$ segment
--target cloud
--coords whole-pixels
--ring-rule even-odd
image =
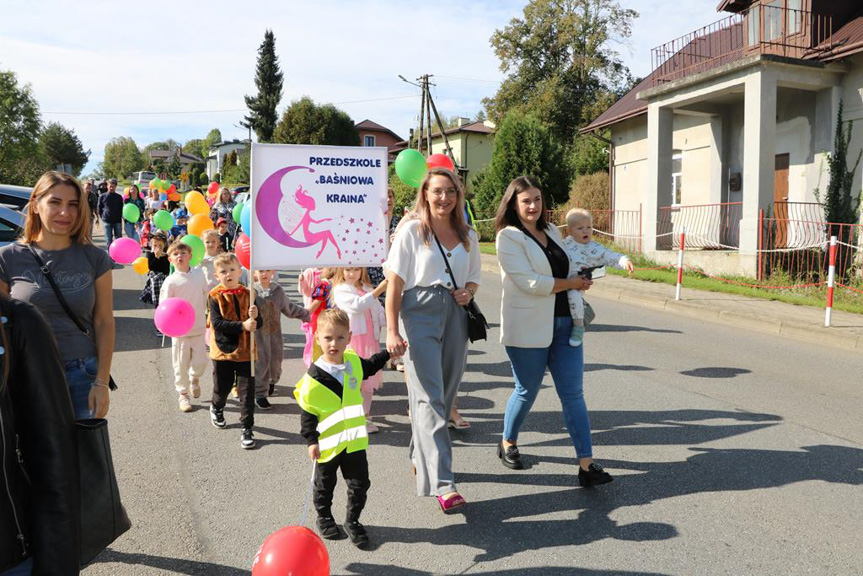
[[[156,140],[202,138],[211,128],[218,127],[225,138],[246,138],[247,130],[235,126],[244,115],[244,94],[253,94],[256,53],[267,27],[273,30],[285,82],[280,112],[292,101],[308,94],[316,101],[337,103],[357,121],[369,118],[406,137],[419,111],[419,91],[397,79],[400,74],[411,80],[424,73],[435,74],[437,106],[442,116],[472,116],[481,109],[481,98],[493,95],[502,76],[488,40],[494,31],[521,14],[525,3],[513,0],[468,2],[406,3],[397,0],[285,2],[211,0],[205,4],[158,0],[143,5],[122,1],[84,0],[72,4],[65,0],[48,0],[6,7],[0,23],[0,68],[15,70],[20,82],[31,83],[46,121],[58,121],[75,130],[92,155],[85,173],[101,160],[105,143],[114,136],[131,136],[141,146]],[[649,48],[697,27],[714,8],[701,0],[683,5],[669,0],[624,2],[642,13],[631,42],[632,52],[623,47],[620,54],[638,75],[649,71]],[[162,115],[68,115],[60,112],[150,112],[236,110],[232,112]],[[665,23],[671,10],[677,22],[693,21],[685,30],[669,30]]]

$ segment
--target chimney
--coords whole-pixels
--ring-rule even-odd
[[[462,127],[463,126],[471,123],[471,122],[470,118],[463,117],[459,117],[458,120],[458,127]]]

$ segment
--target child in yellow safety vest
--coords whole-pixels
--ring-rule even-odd
[[[368,441],[361,389],[363,379],[382,370],[391,357],[387,350],[376,354],[369,359],[360,358],[354,351],[346,348],[351,339],[350,322],[346,313],[335,308],[322,311],[318,319],[315,337],[323,353],[309,368],[307,373],[297,385],[294,393],[301,410],[301,435],[307,440],[309,457],[316,462],[313,500],[318,516],[316,525],[323,538],[332,540],[344,538],[333,517],[331,507],[339,469],[346,482],[348,490],[347,514],[344,528],[353,544],[362,549],[368,547],[369,538],[359,518],[365,505],[370,484],[366,451]]]

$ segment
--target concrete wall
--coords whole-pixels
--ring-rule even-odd
[[[851,143],[849,147],[849,162],[854,160],[859,152],[863,147],[863,54],[848,59],[846,63],[849,67],[849,72],[843,79],[840,92],[843,103],[843,114],[845,122],[854,121]],[[852,186],[852,191],[860,191],[863,186],[863,165],[857,169]]]
[[[484,134],[473,132],[459,132],[454,134],[448,135],[449,143],[455,157],[461,168],[467,168],[467,173],[465,185],[468,192],[473,192],[471,179],[480,170],[491,162],[494,138],[493,134]],[[439,138],[432,141],[432,153],[446,153],[446,147],[443,139]]]

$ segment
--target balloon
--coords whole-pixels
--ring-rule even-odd
[[[234,249],[235,254],[243,267],[250,270],[250,239],[245,233],[241,233],[235,242]]]
[[[154,189],[159,189],[159,185],[160,181],[158,178],[154,178],[149,182],[148,187]]]
[[[180,194],[175,192],[173,193],[168,194],[168,200],[176,202],[180,202]]]
[[[205,214],[194,214],[187,222],[187,229],[189,234],[197,236],[201,236],[205,230],[214,229],[213,221]]]
[[[241,218],[241,215],[245,205],[244,203],[238,203],[232,211],[232,215],[234,222],[240,222]]]
[[[157,228],[163,231],[169,231],[175,224],[174,219],[170,212],[166,210],[160,210],[153,216],[153,222]]]
[[[199,192],[195,191],[191,191],[186,195],[185,204],[190,213],[195,214],[208,214],[210,210],[208,205],[203,195]]]
[[[196,314],[192,305],[187,301],[177,297],[172,297],[161,301],[155,312],[154,319],[156,327],[164,334],[171,337],[181,337],[187,334],[194,325],[196,318]]]
[[[171,183],[167,180],[160,180],[160,190],[166,193]]]
[[[255,557],[252,567],[252,576],[282,576],[293,575],[316,576],[330,576],[330,564],[327,550],[322,540],[316,534],[306,527],[294,526],[287,526],[273,533],[264,540]]]
[[[218,182],[214,181],[209,184],[208,188],[208,192],[210,195],[214,195],[218,193],[220,186]]]
[[[174,193],[176,192],[176,188],[174,184],[172,183],[171,183],[167,190],[167,192],[169,195]]]
[[[395,169],[398,176],[404,183],[412,187],[419,187],[424,176],[427,170],[426,159],[419,151],[412,149],[406,149],[399,153],[395,161]]]
[[[455,167],[451,159],[445,154],[438,153],[430,155],[426,162],[428,169],[438,167],[447,169],[454,172],[455,171]]]
[[[244,232],[248,234],[251,230],[251,202],[245,203],[242,211],[240,215],[240,224]]]
[[[141,248],[138,242],[131,238],[124,237],[115,239],[109,247],[109,255],[116,263],[123,264],[130,264],[141,255]]]
[[[142,256],[134,260],[132,264],[132,267],[135,272],[141,275],[145,275],[149,270],[148,262],[147,258]]]
[[[134,223],[138,222],[140,215],[140,211],[136,204],[128,203],[124,205],[122,212],[123,218],[129,222]]]
[[[163,193],[162,192],[159,196],[159,198],[161,201],[165,201],[169,199],[168,198],[167,194]]]
[[[205,247],[202,239],[197,236],[189,235],[182,236],[181,242],[190,247],[192,254],[190,261],[190,266],[196,266],[200,264],[205,253]]]

